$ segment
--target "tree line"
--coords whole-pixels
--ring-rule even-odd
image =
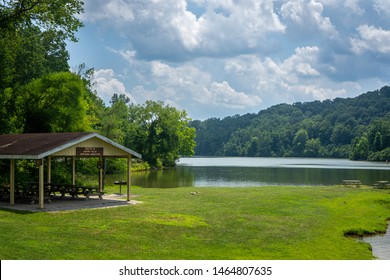
[[[211,118],[204,121],[193,121],[189,124],[197,130],[195,154],[205,156],[289,157],[315,157],[348,158],[355,160],[365,160],[386,161],[390,160],[390,87],[386,86],[378,90],[366,93],[354,98],[338,98],[331,100],[289,104],[280,104],[261,111],[257,114],[238,115],[221,119]]]
[[[84,25],[76,16],[83,12],[83,2],[79,0],[2,0],[0,4],[0,134],[20,133],[91,131],[97,132],[117,142],[142,154],[144,159],[149,165],[158,167],[174,165],[180,155],[192,156],[195,145],[195,129],[188,126],[190,120],[185,111],[178,110],[161,102],[148,101],[144,104],[132,104],[126,96],[113,94],[110,104],[106,105],[99,97],[93,87],[94,69],[81,64],[74,70],[68,65],[69,53],[66,47],[66,40],[77,41],[76,32]]]

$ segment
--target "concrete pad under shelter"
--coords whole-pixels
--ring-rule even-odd
[[[125,206],[134,205],[141,202],[134,200],[126,201],[126,195],[111,194],[113,195],[105,195],[102,200],[96,197],[92,197],[86,200],[86,199],[82,197],[78,198],[64,197],[66,198],[53,198],[50,203],[45,203],[45,207],[43,209],[39,209],[39,205],[26,202],[15,203],[15,205],[11,206],[8,201],[0,201],[0,209],[6,209],[18,211],[39,212],[46,212],[69,211],[73,211],[89,209],[99,209],[117,207],[121,207]]]

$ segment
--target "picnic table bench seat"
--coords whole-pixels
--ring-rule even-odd
[[[360,186],[362,184],[360,180],[343,180],[344,187],[345,186],[357,187]]]

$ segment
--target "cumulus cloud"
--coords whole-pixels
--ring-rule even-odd
[[[196,3],[204,9],[204,13],[197,17],[189,8],[186,0],[171,0],[161,1],[147,0],[143,1],[107,0],[86,0],[86,12],[83,16],[83,20],[101,25],[105,28],[113,28],[124,37],[128,38],[133,49],[138,57],[151,60],[158,58],[168,60],[187,60],[195,56],[209,56],[213,55],[228,56],[241,51],[254,50],[261,48],[267,48],[266,34],[270,32],[284,32],[284,27],[273,10],[273,0],[260,1],[254,0],[226,1],[220,0],[200,1]]]
[[[91,47],[85,39],[84,55],[92,46],[95,51],[87,58],[95,56],[101,70],[96,71],[96,85],[99,95],[108,103],[113,93],[122,93],[133,97],[140,103],[149,99],[158,100],[187,111],[193,116],[200,117],[252,112],[278,103],[329,99],[347,96],[378,88],[390,79],[388,68],[390,49],[390,0],[345,0],[204,0],[84,0],[86,13],[81,17],[86,23],[87,35],[98,37]],[[97,68],[93,61],[85,61],[82,56],[79,60]]]
[[[262,101],[260,97],[253,95],[249,95],[243,92],[238,92],[231,87],[228,82],[224,81],[220,83],[214,82],[207,88],[205,87],[201,93],[198,97],[198,102],[205,104],[212,104],[216,106],[223,106],[227,108],[241,109],[258,106]]]
[[[102,100],[107,104],[108,104],[114,94],[123,94],[130,98],[131,102],[136,102],[132,96],[126,89],[125,85],[115,77],[115,72],[111,69],[102,69],[95,71],[93,79],[95,89]]]
[[[316,46],[308,47],[296,48],[295,53],[283,61],[279,63],[268,57],[262,60],[255,56],[244,56],[227,62],[225,68],[228,71],[233,71],[242,78],[249,77],[249,79],[253,79],[257,76],[256,80],[260,80],[263,86],[267,80],[277,84],[283,81],[289,83],[298,83],[303,75],[307,78],[313,77],[317,77],[321,74],[315,69],[320,49]]]
[[[227,62],[225,67],[226,71],[230,72],[236,76],[240,77],[244,84],[247,83],[253,86],[252,90],[260,97],[266,101],[273,100],[273,102],[280,103],[307,100],[319,100],[332,99],[336,97],[345,95],[348,92],[342,87],[351,87],[346,84],[339,88],[333,85],[330,87],[332,83],[323,78],[317,68],[319,63],[318,58],[320,51],[319,46],[309,46],[295,49],[295,53],[281,62],[276,61],[269,57],[262,59],[253,55],[247,56],[242,56]]]
[[[313,0],[291,0],[293,1],[288,1],[281,6],[281,14],[285,20],[289,23],[291,29],[298,29],[294,32],[298,32],[305,36],[318,36],[317,32],[321,32],[325,36],[330,36],[332,37],[337,36],[338,33],[335,27],[332,23],[330,18],[323,16],[324,6],[321,2]]]
[[[150,62],[150,67],[152,82],[156,85],[154,90],[147,90],[141,86],[135,87],[131,93],[139,99],[141,98],[152,99],[158,99],[171,104],[173,103],[178,104],[183,103],[192,104],[196,106],[202,105],[213,106],[224,108],[231,108],[240,109],[257,106],[262,102],[259,96],[248,94],[242,91],[237,91],[226,81],[218,82],[214,81],[210,73],[204,72],[194,66],[186,65],[175,67],[159,61]]]
[[[351,43],[353,52],[360,54],[365,51],[369,51],[378,52],[386,54],[390,54],[390,30],[384,30],[381,28],[377,28],[373,26],[362,25],[357,28],[359,34],[359,38],[352,38]]]

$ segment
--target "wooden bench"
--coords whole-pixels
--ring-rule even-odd
[[[343,183],[346,188],[348,186],[353,187],[358,187],[362,184],[360,180],[343,180]]]

